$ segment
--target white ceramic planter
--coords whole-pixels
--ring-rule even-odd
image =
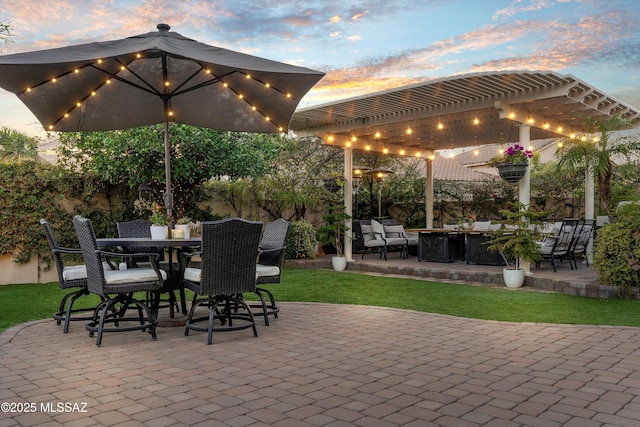
[[[520,269],[503,269],[503,276],[505,284],[508,288],[519,288],[523,286],[525,278],[525,274],[524,270]]]
[[[343,257],[335,256],[333,257],[332,258],[332,265],[333,269],[337,271],[341,271],[345,270],[347,266],[347,262],[346,257]]]
[[[191,226],[188,224],[177,224],[173,227],[178,230],[183,230],[185,239],[189,239],[190,237]]]
[[[167,238],[168,230],[168,226],[164,225],[165,226],[157,225],[153,225],[150,227],[151,237],[154,240],[165,239]]]

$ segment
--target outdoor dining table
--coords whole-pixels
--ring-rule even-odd
[[[169,249],[168,254],[168,263],[167,280],[172,288],[183,290],[182,279],[180,276],[180,271],[175,271],[173,261],[173,250],[176,248],[200,247],[202,243],[201,237],[163,239],[142,238],[115,237],[111,238],[96,238],[97,245],[103,247],[118,247],[122,248],[133,247],[151,247]],[[181,292],[181,311],[186,314],[187,307],[183,292]]]

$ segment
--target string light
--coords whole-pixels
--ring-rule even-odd
[[[473,123],[475,125],[479,125],[480,122],[478,118],[474,118]]]
[[[438,130],[440,130],[444,129],[444,126],[440,121],[437,126]]]
[[[25,88],[22,93],[29,93],[39,86],[49,83],[56,83],[62,77],[72,74],[79,74],[82,69],[86,67],[92,67],[99,71],[109,74],[110,78],[106,79],[103,83],[88,92],[87,96],[73,103],[74,106],[47,127],[51,130],[54,128],[56,123],[64,118],[68,118],[75,108],[81,107],[83,102],[91,96],[96,96],[98,90],[104,85],[110,85],[115,74],[104,69],[96,66],[105,62],[102,58],[98,58],[92,63],[88,63],[52,77],[48,80],[43,81],[30,87]],[[286,129],[282,126],[279,126],[273,122],[270,116],[260,111],[258,107],[249,102],[243,95],[230,88],[228,83],[224,82],[212,73],[211,68],[202,68],[207,75],[212,75],[211,82],[217,83],[221,82],[224,87],[233,91],[238,97],[248,103],[252,111],[259,112],[265,119],[265,121],[271,122],[281,133]],[[244,73],[246,80],[253,80],[267,88],[274,90],[289,99],[293,97],[290,92],[286,92],[274,87],[269,83],[260,81],[248,73]],[[135,53],[135,59],[129,59],[129,63],[123,63],[118,59],[115,58],[107,60],[119,63],[119,71],[122,72],[129,69],[129,64],[135,60],[143,57],[142,53]],[[171,82],[167,80],[163,82],[164,87],[171,87]],[[172,116],[173,112],[167,113]],[[182,87],[184,83],[178,87]]]
[[[405,150],[403,149],[400,150],[400,155],[403,156],[405,155]]]

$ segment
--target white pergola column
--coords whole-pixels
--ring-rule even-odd
[[[352,168],[353,162],[353,149],[349,147],[344,147],[344,174],[345,178],[344,199],[345,213],[350,217],[344,222],[347,229],[344,235],[344,241],[343,246],[344,250],[344,254],[348,262],[352,262],[354,261],[352,253],[352,228],[353,226],[351,218],[353,214],[353,190]]]
[[[585,219],[595,219],[595,182],[594,178],[593,169],[588,165],[585,172]],[[593,239],[591,239],[588,244],[586,251],[586,257],[590,264],[592,263],[593,247]]]
[[[524,177],[519,182],[519,201],[528,208],[530,204],[530,173],[531,165],[526,170]],[[519,144],[526,148],[530,146],[530,125],[521,124],[519,127]],[[526,275],[532,275],[530,268],[530,262],[520,260],[520,263]]]
[[[425,198],[426,220],[426,229],[433,229],[434,205],[434,187],[433,164],[433,158],[428,157],[425,162],[426,162],[425,173]]]

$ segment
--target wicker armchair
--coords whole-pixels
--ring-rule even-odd
[[[92,337],[97,331],[96,345],[101,346],[103,333],[108,332],[117,332],[137,330],[149,330],[153,339],[157,338],[156,333],[157,315],[160,292],[163,282],[166,278],[166,273],[158,268],[157,263],[158,253],[142,254],[131,254],[113,253],[100,250],[97,245],[94,229],[89,219],[76,215],[73,220],[74,227],[77,233],[86,267],[87,275],[87,287],[89,292],[99,295],[104,301],[95,308],[92,321],[85,326]],[[105,271],[102,259],[139,257],[147,255],[150,268],[137,268],[122,270]],[[134,292],[153,292],[155,296],[151,309],[144,303],[133,298]],[[126,312],[130,306],[136,306],[138,317],[126,317]],[[113,323],[114,327],[104,327],[108,323]]]
[[[40,223],[43,227],[46,237],[51,248],[58,275],[58,279],[60,288],[65,290],[74,289],[63,297],[60,303],[58,312],[54,313],[53,316],[59,326],[64,321],[63,329],[64,333],[68,333],[70,321],[83,321],[90,320],[92,317],[82,316],[71,316],[75,313],[89,312],[93,311],[96,307],[84,308],[75,308],[73,304],[81,297],[90,294],[87,288],[87,278],[85,265],[81,265],[65,266],[63,255],[81,255],[82,251],[78,248],[71,248],[59,247],[50,225],[45,219],[40,219]]]
[[[280,283],[281,272],[285,249],[290,227],[290,223],[280,218],[266,224],[263,232],[257,268],[257,285],[266,284],[275,284]],[[260,315],[264,317],[266,326],[269,325],[268,315],[278,317],[279,309],[272,294],[268,289],[257,287],[256,291],[262,302],[261,306],[251,305],[252,308],[262,308],[261,312],[256,311],[253,315]],[[268,304],[265,300],[263,294],[266,294],[269,299]]]
[[[202,223],[202,251],[194,254],[185,254],[184,283],[187,288],[195,292],[193,303],[186,322],[185,336],[189,335],[190,330],[204,331],[208,333],[207,344],[211,344],[213,332],[231,331],[252,328],[254,336],[258,335],[253,315],[251,309],[241,297],[243,293],[256,292],[256,266],[263,223],[249,221],[238,218],[232,218],[219,221]],[[188,267],[188,259],[195,254],[199,254],[201,261],[201,268]],[[208,307],[208,316],[196,317],[196,309],[201,306]],[[220,326],[214,325],[215,320],[220,320]],[[207,321],[205,326],[201,326],[197,323]]]

